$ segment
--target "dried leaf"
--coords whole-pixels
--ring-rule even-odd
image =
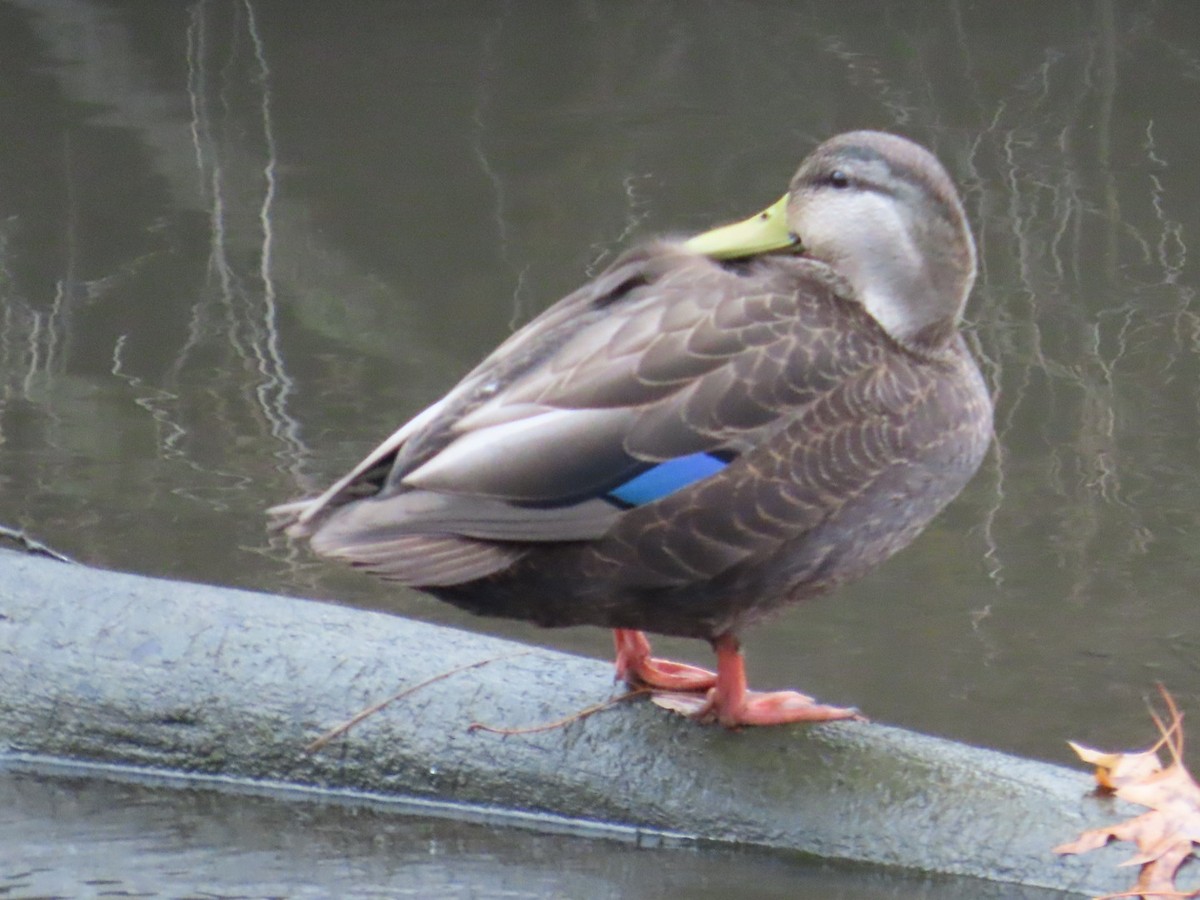
[[[1146,751],[1126,753],[1108,753],[1069,742],[1081,759],[1096,766],[1095,776],[1100,787],[1120,798],[1150,808],[1149,812],[1113,826],[1086,831],[1076,840],[1053,849],[1059,854],[1077,854],[1100,848],[1112,840],[1131,842],[1139,851],[1122,865],[1141,867],[1138,880],[1130,891],[1108,897],[1187,898],[1200,896],[1200,891],[1182,892],[1177,890],[1175,881],[1179,868],[1191,857],[1196,843],[1200,843],[1200,788],[1182,762],[1183,750],[1182,716],[1170,695],[1159,686],[1169,714],[1166,721],[1151,711],[1161,739]],[[1165,747],[1171,760],[1165,766],[1159,754]]]
[[[1157,753],[1157,747],[1141,752],[1115,753],[1100,751],[1068,740],[1069,745],[1083,761],[1096,766],[1095,777],[1101,788],[1107,791],[1115,791],[1120,785],[1146,777],[1163,769]]]

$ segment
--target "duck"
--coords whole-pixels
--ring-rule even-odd
[[[513,333],[442,398],[407,422],[323,493],[270,509],[274,525],[316,551],[475,613],[557,627],[583,624],[613,629],[617,678],[661,696],[664,704],[698,720],[732,728],[860,718],[857,710],[824,704],[798,691],[751,691],[739,638],[748,626],[863,575],[909,544],[973,477],[985,455],[992,433],[992,398],[959,328],[976,276],[976,248],[958,191],[933,153],[905,137],[878,131],[852,131],[825,140],[804,159],[782,198],[755,216],[696,235],[645,240],[621,253],[605,271]],[[708,640],[716,655],[716,671],[653,656],[648,633]]]

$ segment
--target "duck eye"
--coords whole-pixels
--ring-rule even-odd
[[[845,172],[839,169],[835,169],[828,175],[828,183],[836,189],[844,189],[850,186],[850,178]]]

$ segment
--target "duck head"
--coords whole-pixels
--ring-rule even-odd
[[[685,246],[694,252],[720,259],[740,258],[778,251],[798,252],[829,265],[851,287],[851,294],[895,341],[910,347],[938,347],[953,336],[976,275],[975,247],[958,194],[945,169],[929,151],[904,138],[882,132],[859,131],[838,135],[818,146],[803,162],[782,199],[752,218],[693,237]]]

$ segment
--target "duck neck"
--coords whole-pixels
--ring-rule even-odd
[[[918,226],[910,220],[903,229],[862,229],[836,265],[851,286],[855,298],[893,339],[908,347],[930,349],[943,344],[952,338],[975,278],[974,248],[969,233],[938,227]]]

